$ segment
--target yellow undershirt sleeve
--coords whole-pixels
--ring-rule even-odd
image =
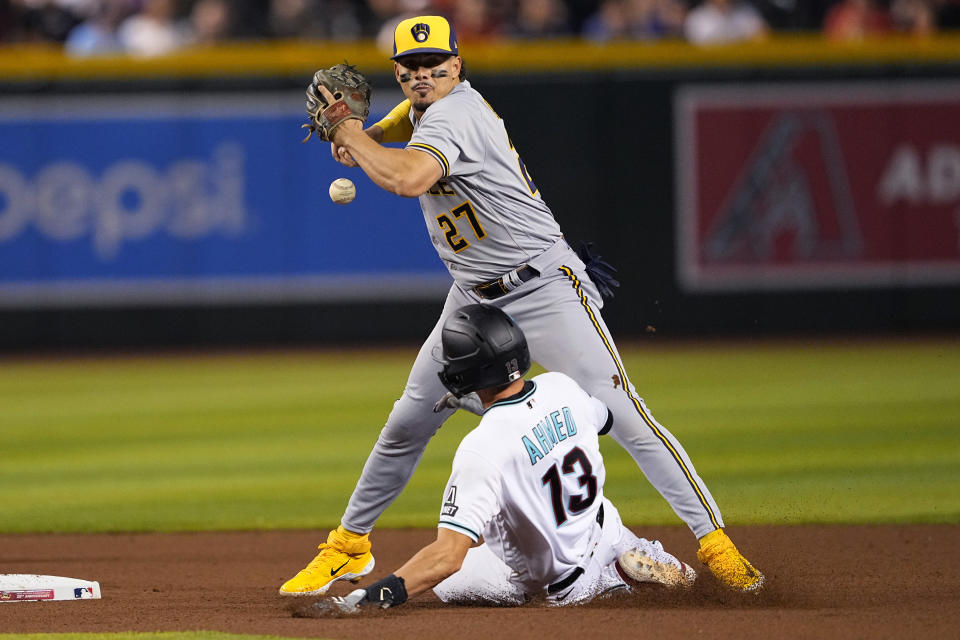
[[[413,126],[410,120],[409,114],[411,106],[410,101],[406,99],[395,107],[381,120],[374,125],[381,128],[383,132],[382,142],[406,142],[411,139],[413,131]]]

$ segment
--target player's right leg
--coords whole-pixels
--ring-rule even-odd
[[[401,398],[397,400],[364,466],[363,471],[349,502],[339,527],[330,533],[326,543],[319,545],[319,553],[304,569],[280,587],[281,595],[319,595],[325,593],[333,582],[340,580],[356,581],[373,570],[374,563],[369,536],[375,522],[405,487],[419,462],[429,440],[454,410],[447,409],[435,414],[433,406],[446,392],[437,375],[442,366],[434,359],[434,350],[439,347],[442,324],[448,313],[470,301],[454,286],[449,294],[440,318],[416,358]]]
[[[695,570],[664,550],[661,542],[638,538],[630,533],[634,539],[630,547],[621,553],[613,565],[620,577],[629,585],[634,586],[640,583],[649,583],[658,584],[671,589],[678,588],[690,588],[694,583],[697,576]]]
[[[609,499],[604,498],[604,520],[600,537],[595,550],[584,568],[584,574],[575,582],[569,595],[561,601],[548,599],[548,603],[560,606],[588,601],[640,583],[653,583],[672,588],[691,586],[697,577],[695,571],[664,550],[660,542],[639,538],[623,525],[619,512]]]

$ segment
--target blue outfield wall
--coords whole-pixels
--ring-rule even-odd
[[[207,303],[246,303],[437,298],[449,285],[449,278],[429,244],[416,200],[395,197],[374,186],[360,170],[342,167],[330,161],[328,144],[313,139],[302,145],[302,93],[284,92],[76,96],[23,96],[0,99],[0,302],[0,307],[22,309],[54,306]],[[332,204],[327,192],[330,182],[344,175],[357,183],[358,198],[347,206]],[[385,91],[372,117],[379,117],[403,96]]]

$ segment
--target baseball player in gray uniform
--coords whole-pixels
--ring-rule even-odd
[[[608,432],[614,420],[608,408],[564,374],[554,371],[524,381],[532,361],[523,332],[505,312],[492,305],[473,303],[447,316],[441,333],[443,369],[439,378],[455,398],[476,391],[484,411],[481,423],[462,440],[454,459],[441,508],[437,539],[392,574],[365,589],[317,603],[316,610],[353,613],[368,605],[390,608],[431,587],[443,602],[519,605],[540,595],[551,606],[578,604],[643,581],[671,588],[691,586],[697,573],[662,549],[662,544],[637,537],[622,525],[617,509],[603,494],[605,471],[597,437]],[[473,547],[482,534],[485,543]]]
[[[331,149],[334,158],[346,166],[359,166],[377,185],[400,196],[418,197],[431,241],[454,280],[439,319],[416,358],[401,398],[396,402],[367,461],[338,528],[331,532],[313,562],[281,586],[282,595],[322,595],[336,579],[358,580],[374,568],[369,535],[377,519],[406,486],[432,436],[457,407],[437,376],[439,366],[431,354],[439,352],[442,324],[455,309],[474,303],[493,305],[509,312],[525,333],[533,359],[549,371],[563,372],[610,408],[615,419],[611,436],[630,453],[645,475],[700,541],[698,557],[721,582],[738,591],[756,591],[763,583],[764,577],[743,557],[722,528],[724,523],[715,501],[677,439],[654,418],[632,384],[600,312],[603,301],[588,268],[567,243],[509,136],[503,120],[466,79],[453,27],[441,16],[421,16],[401,21],[395,31],[394,75],[407,98],[383,120],[364,131],[360,120],[345,120],[333,133]],[[405,148],[387,147],[381,142],[406,141]]]

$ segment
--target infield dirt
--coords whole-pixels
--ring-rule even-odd
[[[79,535],[0,535],[0,572],[52,574],[100,581],[103,600],[56,603],[0,603],[0,633],[212,630],[239,633],[342,639],[456,638],[486,640],[493,638],[754,638],[960,638],[960,525],[866,526],[773,526],[728,528],[731,536],[768,578],[767,589],[755,596],[725,592],[695,558],[696,542],[687,529],[678,527],[634,528],[638,535],[662,540],[665,548],[701,571],[694,589],[674,595],[653,588],[578,607],[549,609],[535,603],[515,609],[446,607],[428,593],[402,607],[357,618],[319,619],[297,616],[293,603],[305,601],[277,596],[277,587],[310,559],[326,532],[308,531]],[[370,579],[385,576],[436,535],[432,530],[376,530],[373,537],[377,566]],[[347,593],[352,586],[338,583],[330,593]]]

